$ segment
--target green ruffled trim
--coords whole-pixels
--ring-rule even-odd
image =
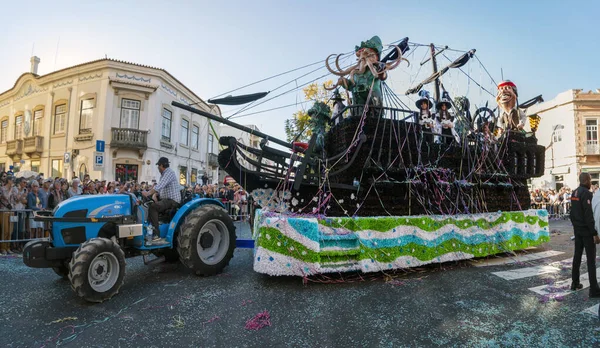
[[[494,221],[490,222],[482,218],[476,220],[447,218],[439,221],[426,216],[414,217],[404,217],[400,218],[392,217],[385,217],[373,218],[369,217],[353,218],[340,218],[318,219],[319,224],[333,228],[343,228],[354,232],[359,231],[369,230],[381,232],[388,232],[400,226],[412,226],[428,232],[433,232],[447,225],[453,224],[460,229],[467,229],[471,227],[476,226],[484,230],[491,229],[499,225],[512,221],[519,223],[527,223],[531,225],[537,224],[542,228],[548,226],[548,222],[537,216],[527,216],[522,212],[503,212],[499,218]]]
[[[414,243],[410,243],[401,247],[392,247],[372,249],[362,245],[357,249],[323,251],[318,253],[309,249],[300,243],[284,235],[277,229],[270,227],[260,227],[260,236],[256,242],[257,246],[284,255],[294,258],[305,263],[329,262],[340,262],[352,260],[366,260],[371,259],[377,262],[392,262],[402,256],[412,256],[422,261],[429,261],[448,253],[459,252],[470,254],[479,257],[491,255],[510,250],[520,250],[531,246],[535,246],[550,241],[549,236],[541,236],[535,241],[524,239],[516,235],[507,240],[496,243],[486,242],[474,245],[470,245],[455,239],[448,240],[435,247],[429,247]],[[266,239],[266,234],[270,234],[270,239]]]

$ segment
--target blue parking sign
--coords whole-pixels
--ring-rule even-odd
[[[94,155],[94,168],[95,170],[99,170],[103,168],[104,166],[104,153],[100,152],[95,152]]]
[[[105,141],[101,140],[97,140],[96,143],[96,151],[99,152],[104,152],[105,150]]]

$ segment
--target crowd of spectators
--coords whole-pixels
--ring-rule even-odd
[[[41,210],[53,210],[60,202],[79,195],[120,194],[130,193],[137,198],[140,204],[144,199],[142,192],[152,188],[157,182],[138,182],[130,181],[126,182],[99,180],[91,180],[88,174],[82,179],[75,177],[71,182],[59,177],[46,179],[41,176],[28,179],[15,177],[6,172],[0,172],[0,240],[17,240],[22,241],[30,239],[48,237],[48,233],[41,222],[34,221],[30,211]],[[247,219],[249,194],[237,184],[221,185],[208,184],[203,179],[203,184],[187,185],[182,185],[181,189],[189,192],[189,196],[196,198],[212,198],[221,200],[226,206],[234,219]],[[23,242],[0,243],[0,256],[22,251]]]
[[[553,189],[540,189],[530,190],[531,204],[532,208],[537,209],[545,209],[548,211],[550,218],[562,219],[567,218],[570,211],[571,203],[571,189],[567,187],[561,187],[558,191]],[[597,189],[596,185],[595,189]]]

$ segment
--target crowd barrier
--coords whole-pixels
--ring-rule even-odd
[[[32,210],[0,210],[0,252],[6,252],[10,250],[20,250],[25,243],[33,240],[44,239],[49,236],[48,224],[33,221],[32,219],[33,215]]]
[[[222,201],[226,208],[232,220],[237,221],[245,221],[249,222],[253,215],[254,209],[254,204],[250,201],[239,202],[237,203],[233,201]]]
[[[531,204],[532,209],[544,209],[548,211],[549,217],[551,219],[568,219],[569,217],[571,206],[571,204],[568,200],[567,202],[563,202],[551,204],[546,202],[539,203],[533,202]]]

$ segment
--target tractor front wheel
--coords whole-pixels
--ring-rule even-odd
[[[124,253],[119,246],[110,239],[102,238],[94,238],[85,242],[76,250],[72,259],[69,265],[69,278],[72,288],[78,296],[90,302],[102,302],[116,295],[123,283],[125,272],[125,257]]]
[[[236,239],[235,228],[231,219],[226,210],[219,206],[212,204],[207,204],[196,209],[187,215],[178,235],[178,249],[181,262],[189,268],[193,270],[197,275],[208,276],[218,274],[226,267],[233,256]]]

